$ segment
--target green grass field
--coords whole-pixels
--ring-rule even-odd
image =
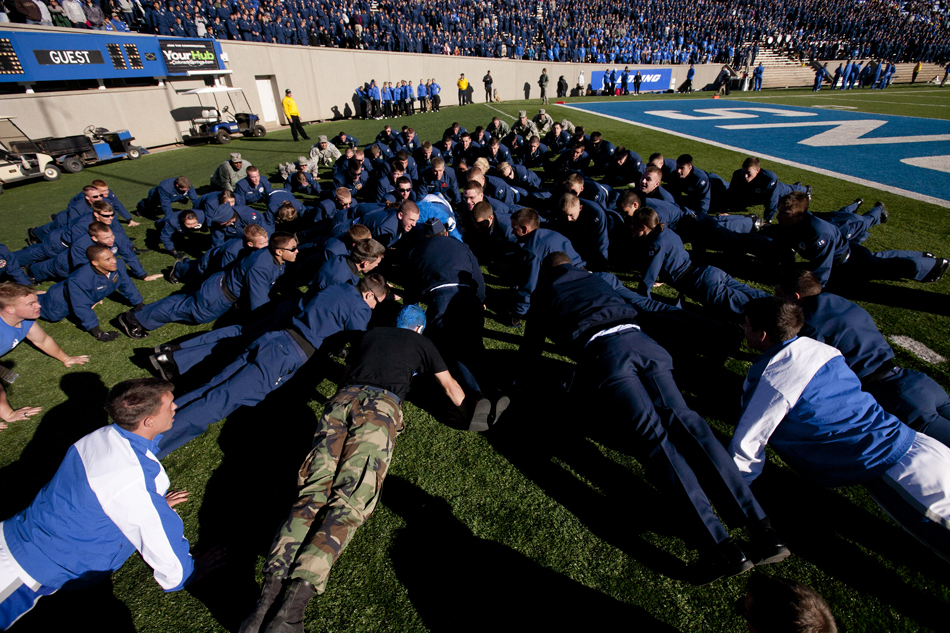
[[[731,609],[747,582],[741,577],[694,587],[685,568],[697,556],[668,519],[663,500],[644,480],[642,469],[611,436],[616,420],[602,418],[596,400],[569,408],[555,385],[517,400],[503,424],[482,436],[454,429],[415,404],[405,404],[406,428],[398,443],[382,502],[335,567],[326,593],[311,602],[307,630],[332,631],[590,630],[608,626],[634,630],[745,631],[745,624]],[[261,564],[273,532],[293,497],[296,469],[309,448],[320,398],[335,392],[324,367],[308,368],[257,408],[239,411],[164,461],[173,487],[191,491],[190,501],[177,507],[193,546],[227,545],[230,556],[225,570],[193,590],[165,595],[137,555],[106,582],[45,598],[13,630],[48,631],[85,620],[106,631],[234,631],[256,600]],[[950,611],[950,575],[946,566],[883,515],[860,487],[828,491],[802,480],[774,456],[754,490],[795,555],[765,571],[806,582],[825,596],[846,631],[944,631]],[[70,354],[89,353],[92,362],[69,370],[24,344],[1,361],[21,376],[7,391],[14,406],[44,406],[43,414],[0,433],[0,516],[7,518],[24,507],[53,474],[69,444],[106,422],[102,404],[108,388],[125,378],[150,376],[146,359],[151,346],[206,329],[169,324],[140,343],[126,338],[102,345],[67,321],[42,325]],[[15,250],[23,247],[26,228],[43,223],[93,178],[104,178],[129,209],[160,179],[186,174],[200,187],[230,151],[239,151],[267,175],[310,148],[283,131],[222,146],[192,147],[99,166],[59,180],[7,187],[0,199],[0,241]],[[948,256],[949,210],[785,166],[765,164],[787,182],[803,181],[814,186],[813,210],[832,211],[859,197],[886,202],[890,223],[874,229],[868,248],[925,250]],[[853,288],[847,295],[869,310],[886,336],[905,335],[950,358],[950,280],[933,285],[881,282]],[[746,362],[730,358],[724,365],[691,355],[677,360],[677,381],[691,404],[726,442],[734,425]],[[795,105],[838,104],[868,112],[948,118],[950,92],[923,86],[813,96],[806,90],[757,93],[756,100]],[[640,153],[693,154],[698,167],[727,175],[739,167],[744,155],[551,105],[549,111]],[[472,130],[498,113],[478,104],[394,121],[413,125],[420,137],[435,142],[454,119]],[[509,370],[521,333],[487,319],[485,341],[501,376]],[[383,122],[343,121],[308,126],[309,136],[347,131],[365,143],[375,138]],[[948,389],[948,364],[931,365],[896,347],[899,365],[925,371]],[[744,260],[727,268],[734,276],[768,289],[769,277]],[[162,280],[136,283],[148,303],[170,294],[175,288]],[[97,311],[105,330],[126,306],[108,299]],[[148,272],[160,272],[173,258],[154,250],[141,258]],[[126,232],[152,247],[157,237],[150,221]],[[538,107],[536,101],[496,104],[505,114]]]

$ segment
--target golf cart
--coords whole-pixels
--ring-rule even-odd
[[[214,140],[220,144],[230,143],[231,135],[240,133],[245,136],[264,137],[267,131],[259,122],[259,116],[250,112],[250,106],[242,89],[223,86],[213,86],[184,91],[178,94],[197,96],[200,106],[200,116],[191,119],[190,138]],[[242,104],[244,109],[239,111]]]
[[[44,153],[13,121],[14,117],[0,116],[0,194],[4,184],[35,177],[42,177],[49,181],[54,181],[60,178],[61,172],[54,159],[49,155]]]
[[[72,173],[78,173],[86,166],[117,158],[137,159],[149,152],[144,148],[132,145],[133,138],[127,129],[114,132],[90,124],[81,135],[54,138],[50,137],[35,139],[35,143],[40,149],[56,159],[65,171]]]

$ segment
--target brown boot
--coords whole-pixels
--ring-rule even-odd
[[[279,609],[264,629],[263,633],[304,633],[303,617],[307,606],[315,591],[314,585],[305,580],[296,577],[290,583],[286,589]]]
[[[273,574],[265,573],[261,594],[254,611],[243,621],[237,633],[259,633],[260,628],[264,621],[267,614],[276,600],[282,588],[282,578]]]

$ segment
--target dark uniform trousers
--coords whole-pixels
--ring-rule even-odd
[[[650,471],[651,481],[689,502],[680,506],[693,509],[687,517],[687,527],[711,539],[701,544],[707,547],[725,541],[729,535],[714,512],[691,464],[695,464],[699,472],[708,472],[711,465],[726,486],[716,486],[728,490],[728,496],[750,524],[761,521],[766,515],[755,499],[729,455],[702,417],[688,408],[672,377],[672,360],[665,350],[638,329],[630,329],[592,339],[578,358],[580,375],[605,407],[606,418],[628,442],[630,453]]]

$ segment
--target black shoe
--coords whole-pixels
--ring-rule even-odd
[[[279,609],[263,630],[263,633],[304,633],[303,618],[306,608],[315,591],[314,585],[302,579],[294,578],[285,589]]]
[[[49,213],[50,222],[55,221],[56,217],[56,214],[51,213],[50,215]]]
[[[750,215],[753,220],[753,225],[752,229],[749,233],[756,233],[769,224],[763,219],[754,214]]]
[[[773,528],[769,526],[765,526],[752,530],[752,541],[751,545],[752,555],[752,561],[756,566],[776,563],[781,561],[790,556],[790,551],[780,538]]]
[[[883,224],[887,222],[889,218],[889,214],[883,202],[878,201],[875,205],[875,207],[881,207],[881,215],[880,224]]]
[[[857,205],[857,207],[860,207],[863,203],[864,202],[863,198],[856,198],[853,204]]]
[[[169,283],[176,284],[180,284],[182,283],[180,279],[176,273],[176,268],[179,262],[176,261],[168,271],[166,275],[166,279]]]
[[[170,381],[179,374],[177,366],[173,358],[166,353],[150,355],[149,359],[151,363],[163,380]]]
[[[484,432],[488,430],[489,426],[489,415],[491,411],[492,405],[491,401],[481,396],[476,402],[470,422],[468,430],[474,432]]]
[[[510,314],[498,314],[495,319],[499,324],[508,327],[515,328],[519,327],[523,324],[520,319],[514,315]]]
[[[921,280],[924,283],[934,283],[940,280],[950,265],[950,260],[943,258],[935,258],[936,260],[934,266],[925,278]]]
[[[813,199],[812,198],[812,188],[810,185],[806,185],[806,194],[809,200]]]
[[[698,579],[698,584],[707,584],[722,578],[736,576],[752,569],[754,565],[736,543],[731,538],[718,544],[714,552],[711,552],[706,560],[700,563],[700,575]]]
[[[120,329],[129,337],[135,339],[141,339],[147,337],[148,335],[147,331],[139,325],[133,323],[126,312],[117,316],[117,322]]]
[[[28,245],[32,245],[40,243],[42,241],[35,234],[35,228],[28,228],[27,231],[28,236],[26,242],[27,240]]]
[[[175,343],[162,343],[154,347],[154,354],[168,354],[173,353],[180,350],[181,346]]]
[[[261,627],[269,611],[276,601],[282,588],[282,579],[272,574],[265,573],[260,597],[253,612],[243,621],[237,633],[259,633]]]

